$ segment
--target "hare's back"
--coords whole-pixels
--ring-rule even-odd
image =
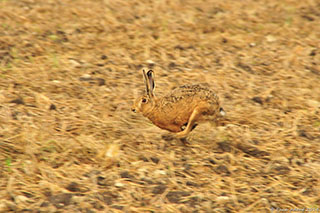
[[[194,84],[190,85],[184,85],[174,89],[171,93],[164,97],[166,102],[174,103],[179,104],[183,102],[189,103],[194,102],[204,101],[210,104],[219,105],[219,100],[217,95],[210,89],[200,84]]]

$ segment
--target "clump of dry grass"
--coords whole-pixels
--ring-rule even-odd
[[[271,208],[287,209],[298,208],[319,208],[320,172],[320,92],[319,13],[320,5],[315,1],[191,1],[62,1],[28,1],[0,1],[0,211],[87,212],[269,212]],[[129,113],[131,101],[139,88],[143,86],[140,70],[144,66],[152,67],[157,73],[157,91],[160,95],[169,89],[185,83],[206,83],[218,92],[229,120],[224,126],[216,127],[206,124],[199,126],[190,136],[190,146],[184,146],[166,132],[152,125],[144,117]]]

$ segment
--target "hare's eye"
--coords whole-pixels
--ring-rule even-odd
[[[144,103],[148,102],[147,101],[147,99],[143,98],[142,101]]]

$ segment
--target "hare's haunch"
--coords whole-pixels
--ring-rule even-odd
[[[154,78],[154,72],[150,69],[146,74],[143,69],[143,74],[146,87],[146,94],[136,99],[132,107],[132,111],[141,113],[150,120],[154,124],[160,128],[165,129],[171,132],[175,132],[179,138],[185,138],[198,124],[207,121],[214,121],[225,114],[224,110],[220,107],[218,96],[213,91],[206,87],[199,84],[191,85],[183,85],[171,91],[171,93],[159,98],[155,97],[154,92],[155,87]]]

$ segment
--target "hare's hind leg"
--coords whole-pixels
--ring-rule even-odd
[[[202,114],[205,109],[203,108],[195,108],[192,113],[189,119],[186,127],[183,131],[176,133],[176,136],[179,138],[183,138],[187,136],[190,132],[191,131],[192,131],[194,127],[195,129],[196,124],[195,123]]]

